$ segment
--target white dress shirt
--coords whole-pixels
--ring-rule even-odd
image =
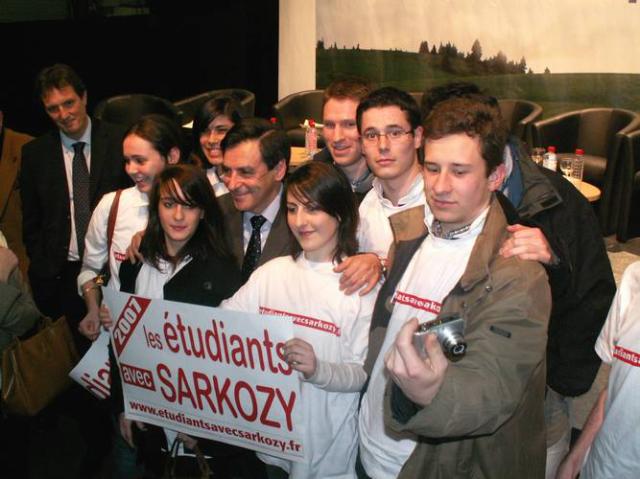
[[[71,233],[67,261],[80,261],[77,243],[77,238],[74,213],[73,184],[72,174],[74,151],[73,144],[80,142],[85,142],[83,150],[87,163],[87,168],[90,173],[91,169],[91,136],[92,126],[91,119],[88,117],[88,124],[81,138],[77,140],[70,138],[61,131],[59,132],[61,140],[67,184],[69,194]]]

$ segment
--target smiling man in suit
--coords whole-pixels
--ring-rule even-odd
[[[85,315],[83,300],[77,295],[76,279],[80,269],[84,247],[84,238],[91,213],[103,194],[128,185],[129,181],[124,172],[122,152],[122,132],[119,128],[91,119],[86,112],[87,93],[83,82],[74,70],[64,64],[57,64],[41,70],[36,79],[36,92],[56,128],[24,146],[20,180],[23,209],[23,237],[30,261],[29,276],[37,305],[44,314],[56,318],[62,314],[66,315],[77,343],[83,348],[83,339],[77,332],[77,323]]]
[[[285,133],[266,120],[256,118],[242,119],[232,127],[222,141],[223,161],[221,168],[221,178],[231,194],[218,198],[225,217],[225,230],[228,243],[242,270],[243,282],[247,280],[255,268],[274,258],[290,254],[293,238],[288,228],[286,212],[281,206],[284,182],[289,164],[290,152],[290,141]],[[357,291],[362,295],[370,291],[380,278],[380,263],[374,254],[363,254],[352,257],[350,262],[345,261],[335,269],[341,273],[341,288],[347,295]]]
[[[231,194],[219,198],[225,217],[226,234],[233,253],[242,269],[243,282],[247,280],[253,270],[269,260],[289,253],[291,237],[288,229],[285,211],[281,207],[281,198],[290,156],[290,142],[286,134],[265,120],[254,118],[241,120],[228,132],[221,144],[224,156],[221,171],[221,178]]]

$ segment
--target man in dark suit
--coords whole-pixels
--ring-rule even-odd
[[[242,270],[243,282],[247,280],[253,270],[271,259],[290,254],[292,238],[287,223],[286,211],[282,206],[283,182],[287,171],[290,155],[290,142],[286,134],[271,123],[261,119],[243,119],[231,128],[221,143],[223,158],[220,176],[230,193],[218,198],[225,217],[225,233],[230,247]],[[354,256],[337,266],[336,271],[342,272],[341,287],[347,295],[358,291],[363,296],[375,286],[381,274],[380,263],[375,255],[362,254]]]
[[[287,226],[286,213],[281,207],[282,185],[288,167],[290,155],[290,142],[286,134],[265,120],[254,118],[240,121],[227,134],[221,144],[224,157],[220,175],[230,193],[219,198],[225,217],[225,233],[233,253],[242,269],[243,282],[247,280],[253,270],[269,260],[289,253],[291,237]]]
[[[66,314],[77,340],[81,338],[77,333],[77,323],[85,315],[83,300],[77,295],[76,279],[80,269],[84,247],[84,237],[91,213],[103,194],[130,184],[124,172],[122,154],[122,130],[89,118],[86,111],[87,97],[86,88],[77,74],[67,65],[56,64],[41,71],[36,79],[36,90],[48,115],[58,128],[24,146],[20,180],[23,209],[23,231],[24,241],[30,261],[29,276],[37,305],[43,313],[54,318]]]

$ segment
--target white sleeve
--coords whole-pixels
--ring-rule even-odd
[[[626,322],[632,319],[628,317],[629,307],[633,300],[635,295],[640,294],[640,262],[635,262],[627,267],[624,273],[618,290],[611,305],[607,318],[596,342],[595,350],[604,363],[611,364],[613,360],[613,354],[615,346],[621,334],[621,330],[627,326]]]
[[[315,373],[307,380],[301,375],[302,380],[315,385],[321,389],[332,392],[357,392],[361,390],[365,382],[367,377],[362,364],[354,363],[335,363],[326,361],[318,360]]]
[[[96,208],[94,209],[87,231],[85,238],[85,249],[81,271],[77,279],[78,289],[79,296],[82,296],[82,285],[88,281],[96,277],[108,259],[107,230],[109,213],[115,197],[115,191],[103,196]]]
[[[361,202],[359,209],[359,220],[357,229],[356,236],[358,243],[358,252],[370,252],[371,246],[368,241],[369,225],[367,218],[367,213],[366,209]]]
[[[260,292],[262,277],[264,276],[261,271],[264,267],[264,265],[254,271],[246,283],[230,298],[223,301],[222,302],[219,307],[226,310],[254,313],[259,313],[260,301]]]
[[[358,302],[357,309],[353,312],[348,312],[354,319],[342,328],[341,355],[340,362],[318,361],[315,373],[307,381],[325,390],[335,392],[355,392],[360,391],[366,380],[367,376],[364,370],[363,365],[367,352],[370,325],[378,287],[364,297],[354,297]]]

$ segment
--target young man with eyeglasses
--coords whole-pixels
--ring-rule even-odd
[[[325,89],[323,97],[323,131],[326,147],[315,155],[313,159],[332,164],[339,168],[347,177],[359,203],[371,188],[374,175],[370,170],[364,157],[356,121],[356,111],[361,100],[371,92],[371,86],[367,81],[357,78],[345,78],[333,82]]]
[[[365,368],[371,378],[363,397],[359,420],[360,442],[358,478],[438,478],[469,477],[498,478],[539,478],[545,474],[545,437],[543,408],[545,381],[545,350],[551,298],[545,270],[537,262],[502,257],[498,250],[507,236],[507,200],[496,193],[506,174],[502,158],[507,132],[495,111],[486,105],[466,99],[454,99],[438,105],[425,122],[424,188],[428,207],[424,219],[429,231],[416,239],[398,244],[392,269],[376,301]],[[467,354],[450,363],[433,333],[421,338],[426,355],[420,356],[412,337],[419,324],[437,319],[462,318]]]
[[[358,129],[361,136],[362,147],[368,166],[375,176],[372,188],[363,200],[359,208],[360,218],[358,237],[360,250],[376,253],[384,264],[388,263],[390,245],[395,241],[411,239],[424,232],[423,223],[425,199],[418,155],[418,150],[422,142],[422,130],[419,107],[411,95],[393,87],[384,87],[373,92],[363,99],[358,107],[356,116]]]

